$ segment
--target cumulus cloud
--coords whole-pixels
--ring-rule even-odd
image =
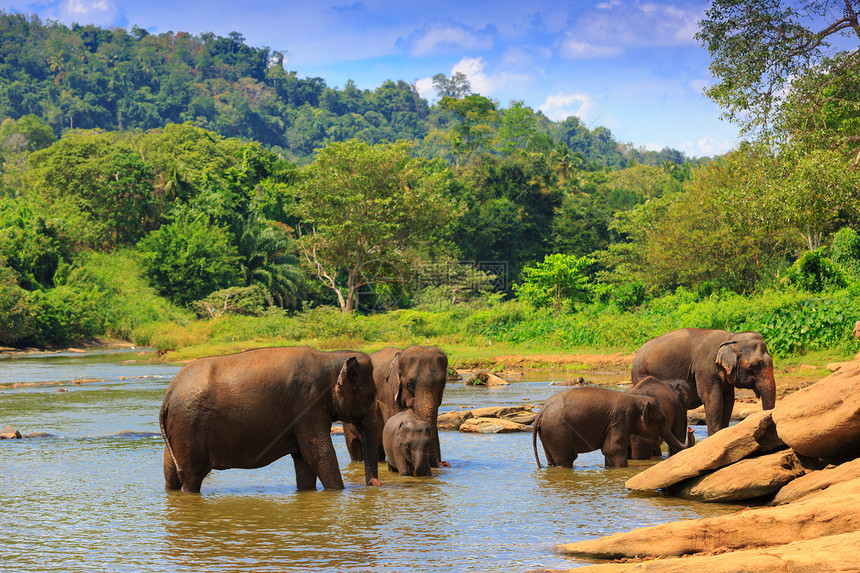
[[[116,0],[68,0],[62,8],[66,16],[61,19],[77,22],[84,24],[109,25],[114,23],[117,15],[117,9]]]
[[[735,143],[729,140],[723,139],[716,139],[709,137],[703,137],[694,142],[686,142],[681,146],[681,150],[685,152],[688,156],[693,157],[713,156],[726,153],[735,147]]]
[[[583,122],[587,123],[596,119],[598,115],[595,103],[593,99],[590,95],[582,93],[557,93],[547,97],[545,101],[539,108],[546,116],[555,121],[562,121],[568,117],[573,116],[579,117]]]
[[[457,62],[451,69],[449,76],[459,72],[465,74],[469,81],[472,91],[485,97],[492,97],[501,90],[506,90],[529,84],[534,81],[531,75],[516,72],[508,71],[487,72],[487,62],[482,57],[472,58],[466,57]],[[432,83],[432,78],[421,78],[415,82],[416,88],[421,96],[429,100],[435,99],[436,93]]]
[[[629,3],[613,0],[595,5],[594,9],[582,14],[561,41],[560,52],[562,56],[571,59],[610,57],[619,55],[625,48],[633,46],[671,46],[695,44],[695,34],[698,28],[698,22],[703,16],[703,7],[698,4],[688,6],[646,2]]]
[[[410,55],[416,57],[423,57],[453,50],[487,50],[493,47],[495,42],[495,29],[492,25],[482,29],[478,29],[455,23],[429,22],[421,30],[417,30],[407,37],[398,39],[397,43],[398,47]]]

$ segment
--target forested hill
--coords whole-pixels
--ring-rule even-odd
[[[509,109],[495,109],[499,105],[475,94],[467,103],[476,109],[461,109],[442,101],[432,107],[405,81],[388,81],[374,90],[359,90],[351,81],[341,88],[328,86],[322,77],[300,78],[295,71],[284,70],[284,52],[247,46],[241,33],[233,32],[224,38],[208,32],[196,36],[180,31],[154,35],[136,26],[126,30],[43,22],[34,16],[0,12],[0,118],[18,119],[29,114],[41,117],[58,136],[68,129],[98,128],[110,131],[147,130],[185,121],[227,137],[239,137],[258,141],[300,165],[309,162],[312,152],[332,142],[355,138],[371,143],[402,139],[419,142],[418,153],[427,157],[442,156],[453,162],[458,156],[475,150],[453,144],[447,126],[459,116],[490,106],[497,113],[486,116],[484,122],[500,121],[506,114],[527,112],[534,115],[537,133],[527,143],[536,151],[548,151],[553,145],[564,143],[588,163],[616,168],[634,162],[647,165],[682,164],[688,159],[679,151],[668,149],[658,152],[645,151],[630,144],[620,145],[605,127],[588,128],[575,117],[557,123],[514,102]],[[477,137],[469,144],[490,146],[494,142]]]

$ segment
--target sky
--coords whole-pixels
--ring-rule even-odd
[[[710,56],[695,38],[698,21],[703,18],[708,2],[675,0],[635,1],[608,0],[530,1],[515,0],[414,2],[407,0],[285,0],[280,2],[229,0],[0,0],[0,10],[38,15],[41,19],[130,29],[134,24],[156,34],[170,31],[197,34],[210,31],[223,37],[234,31],[244,35],[246,44],[286,52],[285,67],[303,77],[322,77],[329,87],[343,87],[349,79],[362,89],[374,89],[387,80],[414,82],[427,100],[436,100],[431,80],[434,74],[466,73],[474,91],[507,107],[516,99],[558,121],[577,115],[589,128],[608,127],[618,141],[654,150],[670,147],[697,158],[727,152],[738,143],[738,127],[721,118],[721,109],[702,93],[713,80],[708,71]]]

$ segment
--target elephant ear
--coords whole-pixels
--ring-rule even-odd
[[[401,353],[397,352],[389,365],[389,369],[387,377],[388,384],[394,395],[394,402],[401,408],[405,407],[402,401],[402,391],[404,383],[400,371],[400,359]]]
[[[643,405],[641,417],[643,426],[644,428],[648,428],[650,424],[653,414],[653,403],[649,400],[645,400]]]
[[[737,341],[726,341],[721,344],[718,350],[715,361],[720,368],[720,372],[724,374],[723,379],[729,383],[733,379],[733,375],[738,364],[738,355],[733,345],[737,344]]]
[[[354,356],[348,358],[343,364],[337,378],[336,385],[338,388],[342,387],[344,383],[349,382],[351,387],[355,387],[358,380],[358,360]]]

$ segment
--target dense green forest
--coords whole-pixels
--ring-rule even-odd
[[[858,131],[854,65],[811,69],[766,131],[752,129],[750,141],[720,158],[692,159],[673,149],[653,152],[617,142],[605,127],[590,129],[573,117],[557,123],[517,101],[504,106],[472,91],[465,77],[434,76],[439,99],[432,106],[404,81],[389,81],[371,92],[349,83],[340,89],[284,69],[283,53],[248,46],[240,33],[193,35],[66,25],[0,12],[0,345],[49,347],[103,334],[169,349],[202,340],[248,338],[296,340],[325,337],[386,341],[434,340],[480,344],[498,342],[555,346],[630,346],[670,328],[690,326],[762,330],[778,354],[849,345],[850,327],[859,314],[860,246],[854,133]],[[797,115],[825,85],[829,93],[813,127]],[[703,39],[718,59],[724,36],[710,38],[705,25]]]

